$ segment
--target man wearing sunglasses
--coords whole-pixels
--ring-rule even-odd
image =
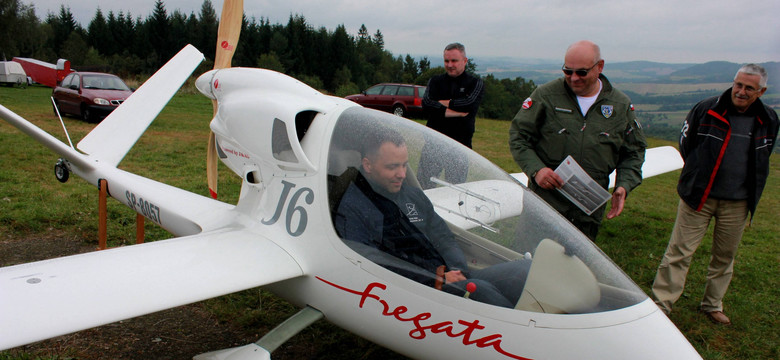
[[[668,314],[683,292],[687,273],[692,257],[708,229],[711,219],[715,218],[711,256],[703,298],[699,309],[717,324],[731,324],[730,319],[724,314],[722,301],[732,278],[736,253],[749,214],[753,215],[769,174],[769,160],[778,132],[778,117],[775,111],[758,99],[766,92],[767,71],[757,64],[746,64],[737,71],[732,87],[720,95],[701,101],[689,113],[682,128],[679,146],[684,163],[677,188],[680,199],[675,223],[668,246],[660,264],[652,288],[652,297],[663,311]]]
[[[511,124],[509,144],[514,159],[529,178],[529,187],[593,240],[596,238],[605,209],[604,205],[589,216],[556,190],[563,185],[563,181],[553,170],[570,154],[590,176],[605,189],[609,184],[609,175],[617,168],[617,175],[608,220],[621,214],[627,194],[642,182],[641,168],[644,161],[646,142],[630,100],[625,94],[614,88],[602,73],[604,66],[599,47],[592,42],[583,40],[573,44],[567,49],[562,70],[564,76],[539,87],[524,102]]]

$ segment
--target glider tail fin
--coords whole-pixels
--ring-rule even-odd
[[[77,148],[103,163],[107,165],[117,166],[156,117],[204,58],[203,54],[191,45],[187,45],[132,94],[123,104],[118,107],[77,144]]]

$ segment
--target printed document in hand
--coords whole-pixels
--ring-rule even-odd
[[[595,210],[602,206],[611,196],[608,191],[604,189],[590,177],[572,157],[568,156],[557,168],[555,171],[563,180],[563,186],[557,190],[570,200],[588,215],[592,214]]]

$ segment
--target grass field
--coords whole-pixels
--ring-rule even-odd
[[[712,237],[707,237],[694,257],[684,294],[670,317],[705,359],[780,359],[780,326],[778,304],[780,297],[780,196],[780,158],[774,155],[770,178],[752,225],[745,231],[735,270],[735,276],[725,300],[725,310],[735,323],[731,326],[716,326],[696,311],[703,291]],[[0,239],[22,237],[32,239],[54,232],[68,234],[96,244],[97,232],[97,190],[78,178],[62,185],[53,178],[53,166],[58,157],[7,123],[0,121],[0,235]],[[207,194],[205,174],[205,153],[211,105],[203,96],[185,93],[176,96],[121,164],[124,169],[201,194]],[[648,179],[629,196],[624,213],[616,219],[605,221],[597,243],[643,290],[648,291],[667,243],[678,201],[675,190],[678,171]],[[207,301],[205,307],[217,317],[243,327],[262,328],[275,325],[295,310],[290,305],[264,291],[260,300],[255,292],[244,292]],[[351,358],[374,359],[387,358],[387,353],[323,321],[294,339],[304,337],[306,346],[322,348],[320,358]],[[0,87],[0,103],[21,115],[55,136],[64,139],[62,127],[53,115],[48,98],[51,89],[34,86],[25,89]],[[478,119],[473,148],[509,172],[520,171],[509,155],[507,137],[509,122]],[[135,213],[115,201],[109,201],[109,236],[111,247],[134,242]],[[220,173],[220,198],[234,203],[238,197],[239,179],[221,164]],[[94,126],[73,118],[64,118],[74,144]],[[146,222],[147,241],[168,238],[168,232]],[[671,145],[666,141],[650,139],[650,146]],[[6,265],[11,254],[0,253],[0,265]],[[0,353],[0,360],[13,358]],[[49,358],[68,358],[64,354]],[[256,308],[262,300],[262,310]]]

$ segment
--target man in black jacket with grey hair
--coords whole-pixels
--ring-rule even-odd
[[[711,217],[716,220],[713,236],[712,255],[709,266],[704,296],[699,308],[713,321],[720,324],[731,324],[730,319],[724,314],[722,301],[732,277],[736,253],[748,216],[754,213],[769,174],[769,159],[777,137],[779,124],[777,114],[758,99],[766,92],[767,71],[757,64],[746,64],[739,69],[734,79],[733,86],[718,97],[709,98],[697,104],[687,116],[681,134],[679,148],[685,163],[677,187],[681,199],[672,235],[652,286],[652,297],[663,311],[669,314],[675,301],[681,296],[691,259],[707,230]]]

